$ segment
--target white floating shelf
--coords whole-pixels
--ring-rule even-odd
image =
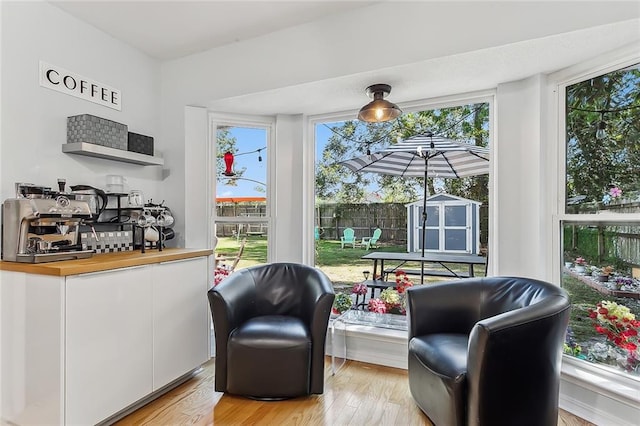
[[[62,152],[70,154],[74,154],[100,158],[125,162],[142,165],[164,165],[164,159],[161,157],[142,154],[134,152],[111,148],[95,144],[80,142],[76,143],[66,143],[62,145]]]

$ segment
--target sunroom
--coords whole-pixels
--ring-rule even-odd
[[[636,181],[622,181],[638,170],[604,166],[612,179],[606,182],[598,199],[567,181],[573,157],[566,95],[574,85],[622,70],[636,70],[640,59],[639,11],[635,2],[366,2],[316,20],[182,56],[159,60],[55,5],[74,2],[2,2],[2,190],[7,198],[14,182],[26,180],[25,171],[53,182],[62,169],[76,179],[112,172],[104,163],[92,162],[93,169],[79,167],[73,159],[59,152],[65,129],[53,123],[80,112],[73,101],[52,96],[33,77],[39,61],[46,61],[95,77],[124,89],[125,108],[109,115],[152,129],[166,165],[153,170],[124,165],[116,165],[145,191],[165,198],[176,216],[176,246],[215,248],[215,226],[234,228],[238,235],[262,233],[268,262],[287,261],[315,264],[316,131],[326,123],[353,121],[360,107],[369,101],[364,89],[371,84],[388,83],[394,88],[388,97],[407,113],[448,108],[477,103],[488,104],[487,140],[492,153],[488,183],[488,275],[513,275],[537,278],[562,285],[575,273],[576,258],[583,257],[591,266],[608,267],[606,255],[624,260],[625,265],[613,265],[621,278],[634,278],[624,268],[635,260],[619,250],[622,240],[638,233],[639,213],[614,214],[618,194],[611,205],[602,206],[602,196],[616,183],[624,196],[638,190]],[[640,381],[618,365],[600,365],[573,355],[564,356],[561,407],[597,424],[635,424],[640,415]],[[258,129],[265,144],[244,150],[264,172],[264,209],[254,216],[221,217],[216,214],[215,198],[224,196],[216,186],[216,159],[223,153],[215,141],[218,131],[232,128]],[[581,129],[608,132],[608,142],[616,146],[623,119],[637,130],[637,116],[626,116],[619,111],[628,104],[571,105],[585,114]],[[370,343],[366,361],[393,365],[407,345],[401,339],[379,338],[363,333]],[[599,206],[589,214],[574,211],[569,201],[586,194]],[[154,35],[171,35],[170,25]],[[623,137],[637,143],[637,132]],[[580,282],[593,281],[589,276],[578,275]],[[586,237],[591,251],[582,248]],[[3,360],[10,351],[3,346]]]

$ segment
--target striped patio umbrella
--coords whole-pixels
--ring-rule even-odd
[[[409,138],[378,152],[353,158],[339,163],[356,172],[373,173],[406,177],[425,177],[458,178],[485,174],[489,173],[489,149],[428,134]]]
[[[424,177],[422,224],[422,255],[424,255],[425,246],[427,214],[426,210],[427,188],[427,177],[452,178],[459,178],[485,174],[489,173],[489,152],[487,148],[456,141],[429,133],[409,138],[378,152],[353,158],[337,163],[345,166],[354,172],[383,174],[404,177]]]

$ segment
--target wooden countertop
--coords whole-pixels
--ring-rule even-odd
[[[211,255],[213,254],[213,250],[207,249],[166,248],[161,251],[148,249],[142,254],[140,250],[103,254],[95,254],[90,258],[33,264],[27,263],[0,261],[0,270],[30,273],[43,275],[62,276],[74,275],[144,265]]]

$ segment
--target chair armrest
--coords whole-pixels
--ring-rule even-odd
[[[563,343],[569,318],[570,304],[565,297],[555,296],[546,298],[541,302],[481,320],[472,330],[470,336],[467,363],[467,372],[469,418],[477,420],[479,424],[493,424],[504,415],[504,406],[517,407],[526,400],[527,409],[513,411],[518,417],[512,417],[516,424],[557,424],[557,404]],[[536,419],[526,418],[532,413],[538,413]],[[523,388],[522,383],[528,383]]]
[[[309,289],[304,296],[303,304],[307,307],[302,313],[308,315],[305,320],[309,325],[311,334],[312,344],[311,370],[310,385],[311,393],[318,394],[323,392],[324,384],[324,362],[326,347],[326,339],[328,324],[335,295],[332,283],[325,273],[318,269],[314,269],[306,278],[308,282],[307,288]]]
[[[208,291],[208,297],[212,315],[215,334],[216,354],[215,377],[215,391],[226,391],[227,353],[227,342],[231,332],[254,314],[256,294],[255,285],[251,274],[244,270],[233,273],[219,284]]]

